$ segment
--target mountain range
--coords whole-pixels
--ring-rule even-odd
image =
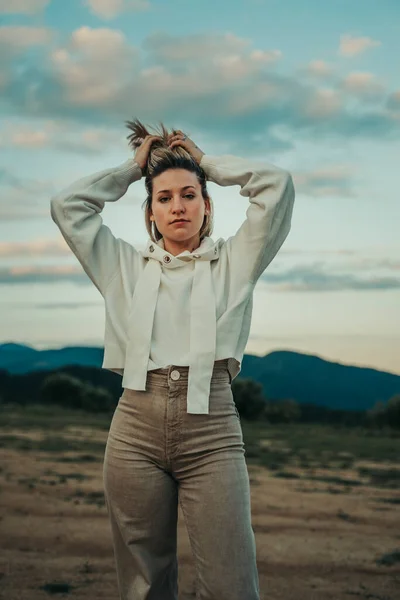
[[[348,365],[326,360],[316,356],[292,351],[278,350],[261,357],[245,354],[242,361],[241,370],[237,378],[252,378],[261,384],[266,398],[275,400],[292,398],[301,403],[310,403],[334,409],[349,410],[365,410],[370,408],[378,401],[386,402],[393,396],[400,393],[400,375],[381,371],[371,368]],[[0,345],[0,368],[15,376],[42,371],[53,371],[74,365],[101,369],[104,351],[103,347],[70,346],[57,349],[38,350],[28,345],[9,343]],[[110,376],[119,378],[120,376],[110,372]]]

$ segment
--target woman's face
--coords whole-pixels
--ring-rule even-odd
[[[210,210],[210,204],[208,199],[203,199],[201,192],[201,186],[195,173],[182,169],[170,169],[153,178],[152,213],[156,226],[166,242],[171,241],[179,244],[179,242],[191,244],[198,234],[203,223],[205,212]],[[185,219],[182,224],[172,224],[176,219]]]

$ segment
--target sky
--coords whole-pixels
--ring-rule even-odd
[[[189,135],[206,155],[231,154],[276,165],[292,173],[296,194],[291,230],[282,248],[256,284],[251,330],[245,353],[262,356],[274,350],[294,350],[345,364],[369,367],[400,374],[400,199],[398,177],[400,169],[400,3],[396,0],[333,0],[327,4],[316,0],[203,0],[199,2],[177,0],[0,0],[0,343],[24,343],[39,349],[77,345],[102,346],[105,320],[103,300],[64,241],[50,214],[50,198],[75,180],[125,162],[130,157],[125,120],[137,118],[154,129],[161,120],[169,129],[178,128]],[[115,235],[143,250],[148,239],[142,206],[145,195],[143,180],[132,184],[123,199],[105,207],[101,217]],[[214,207],[213,240],[233,236],[245,218],[249,200],[239,195],[240,187],[208,184]]]

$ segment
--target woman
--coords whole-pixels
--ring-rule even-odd
[[[51,214],[65,239],[104,299],[106,310],[104,367],[121,374],[123,391],[112,419],[105,452],[103,472],[106,504],[110,520],[120,596],[122,600],[178,600],[177,525],[179,501],[191,543],[197,575],[197,597],[202,600],[260,600],[255,540],[251,524],[250,488],[240,419],[230,387],[238,373],[249,334],[254,286],[278,251],[289,233],[295,195],[291,174],[273,165],[228,155],[207,156],[180,129],[169,134],[163,124],[158,135],[151,135],[137,119],[127,125],[134,132],[127,137],[136,155],[122,164],[80,180],[51,200]],[[149,240],[143,253],[111,233],[99,216],[106,202],[116,202],[144,173],[146,190],[145,217]],[[213,205],[206,186],[207,179],[222,186],[240,185],[240,195],[250,198],[245,220],[232,238],[212,240]]]

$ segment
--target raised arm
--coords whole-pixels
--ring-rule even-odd
[[[290,173],[278,167],[268,163],[255,161],[231,155],[215,156],[204,155],[200,163],[209,180],[223,186],[240,185],[240,195],[249,198],[250,203],[246,212],[246,218],[234,236],[228,238],[226,245],[229,261],[233,268],[233,272],[242,282],[246,281],[255,284],[260,276],[278,252],[290,230],[295,194],[293,182]]]
[[[103,296],[108,284],[118,269],[119,257],[118,240],[104,223],[100,214],[106,202],[115,202],[125,194],[130,184],[142,178],[142,170],[135,160],[130,159],[116,167],[104,170],[83,178],[77,181],[56,195],[51,198],[51,217],[59,228],[65,240],[81,264],[87,274]]]

